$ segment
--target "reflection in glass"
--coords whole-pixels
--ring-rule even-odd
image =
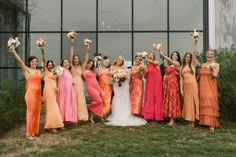
[[[182,59],[184,55],[187,51],[188,52],[192,53],[193,41],[192,36],[191,38],[190,33],[171,33],[170,36],[170,55],[173,51],[177,51],[181,54],[180,55]],[[200,38],[197,45],[197,52],[201,53],[203,50],[203,40],[204,39]],[[202,37],[202,34],[201,35]]]
[[[129,64],[131,65],[132,58],[131,57],[131,34],[129,33],[100,33],[98,37],[99,43],[98,48],[98,52],[105,56],[108,56],[112,64],[115,59],[115,58],[119,56],[123,56],[127,62],[127,64]]]
[[[203,0],[170,0],[170,29],[173,30],[191,30],[195,29],[202,30],[203,28]]]
[[[98,11],[98,29],[101,31],[114,31],[127,30],[131,30],[131,0],[99,0]]]
[[[45,53],[47,60],[53,60],[57,65],[60,64],[61,56],[60,45],[60,34],[44,33],[31,33],[30,36],[29,43],[30,41],[30,46],[29,55],[31,56],[35,56],[37,57],[39,61],[39,65],[38,66],[42,67],[42,61],[41,52],[40,48],[38,48],[35,41],[39,38],[46,38],[47,42],[45,45]]]
[[[31,16],[30,17],[30,30],[33,31],[59,31],[60,29],[61,8],[61,1],[59,0],[29,0],[29,12]]]
[[[67,1],[63,1],[63,29],[66,31],[68,31],[72,29],[78,31],[95,31],[96,29],[96,1],[94,0],[65,0]]]
[[[142,0],[135,0],[134,3],[134,29],[137,30],[166,30],[167,28],[167,1],[165,0],[150,0],[146,1]]]
[[[92,43],[90,47],[90,58],[92,58],[96,52],[96,34],[94,33],[77,33],[77,37],[75,39],[74,49],[74,53],[79,55],[82,62],[84,61],[84,59],[86,51],[86,47],[83,42],[83,39],[88,39],[92,40]],[[67,34],[63,34],[63,58],[69,58],[70,48],[70,39],[65,35]]]

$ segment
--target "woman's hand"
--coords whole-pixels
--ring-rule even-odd
[[[15,52],[15,46],[13,44],[10,48],[10,52]]]
[[[72,47],[73,45],[74,47],[74,39],[72,37],[70,41]]]

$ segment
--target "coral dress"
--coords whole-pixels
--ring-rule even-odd
[[[210,70],[206,66],[202,66],[200,70],[200,112],[200,119],[199,124],[201,125],[205,125],[213,127],[218,127],[219,125],[219,123],[217,119],[219,116],[218,96],[217,93],[217,80],[215,77],[209,78],[208,75],[210,74]]]
[[[130,84],[130,91],[131,107],[131,114],[139,114],[140,116],[142,109],[143,92],[143,82],[142,78],[143,74],[137,73],[137,69],[133,68],[132,68],[130,73],[131,77]]]
[[[76,110],[74,98],[73,87],[73,79],[71,74],[69,70],[64,69],[63,72],[63,74],[59,77],[58,84],[58,89],[57,100],[59,107],[61,115],[63,122],[68,122],[77,123],[78,120]]]
[[[75,68],[73,66],[71,70],[74,82],[74,87],[73,85],[74,91],[75,101],[76,107],[78,118],[78,120],[87,121],[88,119],[88,112],[85,98],[84,87],[84,83],[82,79],[82,72],[81,68]]]
[[[103,103],[103,113],[106,114],[110,112],[110,108],[112,95],[112,86],[109,82],[110,76],[109,72],[105,72],[107,73],[102,73],[99,77],[99,84],[101,91],[101,96]]]
[[[60,112],[57,101],[56,100],[57,88],[56,77],[53,73],[46,70],[44,79],[45,83],[44,88],[43,95],[45,99],[45,108],[46,112],[45,121],[45,129],[57,128],[61,128],[65,126],[64,125],[61,117]]]
[[[184,69],[182,70],[183,84],[184,98],[183,107],[182,116],[185,120],[190,121],[195,121],[195,119],[199,119],[199,102],[198,91],[198,87],[197,82],[195,76],[195,72],[193,75],[190,70],[184,70]],[[194,69],[193,67],[192,69]]]
[[[88,109],[93,113],[98,116],[103,117],[103,104],[102,99],[100,93],[100,88],[98,83],[96,79],[96,73],[92,72],[88,71],[90,72],[85,72],[83,75],[86,81],[87,85],[87,90],[89,95],[91,96],[92,100],[91,104],[88,105]]]
[[[165,74],[164,89],[164,96],[163,101],[164,115],[165,117],[176,118],[181,118],[182,116],[181,111],[182,113],[181,106],[181,100],[180,91],[179,74],[178,76],[179,70],[173,66],[167,66],[165,70]]]
[[[144,101],[144,105],[142,110],[142,114],[146,120],[154,120],[158,121],[160,120],[164,120],[163,113],[163,100],[162,81],[162,77],[160,69],[155,66],[156,65],[150,64],[146,66],[146,85]]]
[[[40,115],[41,103],[41,82],[42,78],[40,72],[38,71],[36,72],[27,78],[25,88],[26,88],[25,99],[27,108],[26,115],[26,136],[34,136],[38,134],[39,130]]]

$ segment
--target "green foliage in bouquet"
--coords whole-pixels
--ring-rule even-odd
[[[24,88],[24,82],[19,82],[17,85],[16,81],[12,80],[6,80],[0,84],[0,127],[0,133],[5,132],[10,129],[18,125],[19,123],[24,122],[25,122],[25,114],[26,108],[24,98],[25,89]]]
[[[218,101],[219,101],[221,117],[225,118],[226,119],[236,121],[236,49],[234,48],[229,49],[225,48],[222,48],[214,50],[215,54],[215,58],[216,62],[220,64],[220,71],[218,79]],[[198,55],[198,59],[199,63],[207,62],[206,61],[206,52],[205,52]]]

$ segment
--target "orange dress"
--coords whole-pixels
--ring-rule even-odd
[[[88,111],[86,103],[85,95],[84,90],[84,81],[82,79],[82,72],[81,68],[76,68],[72,67],[71,71],[73,78],[74,84],[73,88],[74,92],[75,102],[78,118],[78,120],[85,121],[89,120],[88,119]]]
[[[45,127],[43,128],[47,129],[56,128],[60,128],[64,127],[64,125],[61,117],[59,108],[58,104],[56,100],[56,88],[57,90],[56,76],[52,74],[54,73],[47,71],[46,69],[45,74],[45,78],[44,76],[45,83],[44,88],[43,95],[45,99],[45,108],[46,112],[45,121]]]
[[[210,70],[205,66],[202,66],[200,70],[200,87],[199,85],[200,93],[200,119],[199,124],[201,125],[205,125],[213,127],[218,127],[219,125],[219,123],[217,119],[219,116],[218,96],[217,93],[217,80],[215,77],[209,78],[208,75],[210,74]]]
[[[131,107],[131,114],[136,114],[141,115],[142,109],[143,92],[143,83],[142,76],[144,75],[140,74],[136,74],[137,70],[138,69],[132,68],[130,73],[131,77],[130,84],[130,91]]]
[[[195,71],[193,75],[190,70],[188,71],[184,69],[182,71],[183,82],[184,100],[183,105],[182,116],[185,120],[190,121],[195,121],[195,119],[199,119],[199,102],[198,91],[198,87],[195,75]],[[193,67],[192,69],[194,69]]]
[[[99,77],[99,83],[98,81],[101,91],[101,96],[103,103],[103,113],[105,114],[109,113],[110,109],[112,94],[112,90],[113,90],[112,86],[109,82],[110,77],[109,72],[108,72],[101,74]]]
[[[42,78],[40,72],[36,72],[27,78],[25,88],[26,88],[25,99],[27,108],[26,115],[26,136],[34,136],[38,134],[39,130],[40,115],[41,103],[41,82]]]

